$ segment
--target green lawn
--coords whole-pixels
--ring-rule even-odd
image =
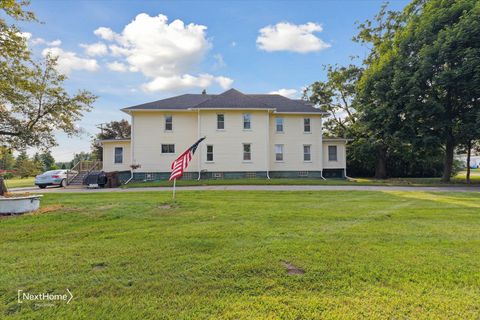
[[[478,319],[480,312],[480,193],[370,192],[275,192],[179,191],[177,204],[171,205],[169,192],[144,193],[46,194],[42,201],[43,213],[0,219],[0,318],[31,319],[336,319]],[[31,302],[17,303],[17,291],[63,293],[68,287],[75,297],[70,304],[55,302],[52,307],[36,305]],[[288,275],[282,262],[287,262],[305,270],[304,275]]]
[[[451,183],[442,183],[439,178],[394,178],[383,180],[378,180],[371,178],[356,178],[348,180],[340,179],[329,179],[325,180],[319,179],[266,179],[262,178],[254,179],[220,179],[216,180],[212,179],[204,180],[177,180],[177,186],[191,186],[214,185],[366,185],[415,186],[434,186],[461,185],[465,184],[465,173],[462,172],[453,178]],[[125,188],[148,187],[159,187],[172,186],[172,182],[165,180],[160,181],[134,182],[121,186]],[[472,171],[471,179],[473,185],[480,185],[480,172],[476,172]]]
[[[35,186],[34,185],[35,178],[34,177],[30,177],[28,178],[16,178],[4,180],[6,184],[7,188],[27,187]]]

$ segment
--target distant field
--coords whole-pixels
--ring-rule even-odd
[[[7,186],[7,188],[26,187],[29,187],[34,186],[34,182],[35,178],[31,177],[27,178],[16,178],[5,180],[4,180]]]
[[[181,191],[175,204],[170,201],[170,192],[71,194],[46,194],[42,201],[42,210],[35,214],[0,219],[0,300],[0,318],[5,319],[478,319],[480,312],[480,197],[472,193],[380,192],[357,191],[299,192],[271,192]],[[56,302],[51,306],[17,301],[17,291],[62,293],[70,289],[74,297],[71,303]]]

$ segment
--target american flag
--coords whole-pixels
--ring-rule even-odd
[[[172,163],[171,167],[172,171],[169,180],[170,181],[174,179],[180,178],[183,174],[184,170],[187,168],[189,161],[191,161],[192,157],[198,146],[205,138],[206,137],[204,137],[200,139],[194,144],[184,152]]]

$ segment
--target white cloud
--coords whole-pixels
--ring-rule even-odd
[[[220,54],[216,54],[212,56],[215,60],[215,62],[213,67],[216,69],[218,69],[226,66],[226,64],[224,60],[222,55]]]
[[[170,90],[198,87],[207,87],[214,84],[222,86],[231,85],[231,79],[206,74],[192,75],[192,71],[196,70],[210,48],[211,44],[206,36],[206,26],[191,23],[187,24],[177,19],[168,24],[168,19],[165,15],[151,16],[141,12],[135,19],[125,26],[121,33],[116,33],[109,28],[103,27],[97,29],[93,32],[101,38],[113,42],[109,46],[110,54],[118,58],[118,63],[122,63],[126,68],[117,64],[109,66],[110,69],[115,68],[122,71],[127,69],[132,72],[140,72],[151,80],[147,83],[142,88],[147,91]]]
[[[41,38],[38,37],[31,40],[32,45],[43,45],[57,47],[61,45],[62,43],[62,41],[58,39],[57,39],[53,41],[49,42],[42,38]]]
[[[21,38],[22,36],[25,40],[29,40],[32,36],[32,34],[28,32],[22,32],[18,33],[15,34],[19,35]]]
[[[233,80],[225,77],[216,77],[209,74],[201,74],[197,76],[193,76],[188,74],[183,75],[167,76],[168,77],[160,76],[156,77],[151,81],[143,85],[142,88],[145,91],[150,92],[162,90],[168,91],[171,90],[175,90],[187,88],[205,88],[209,87],[214,84],[218,84],[224,89],[228,89],[233,82]]]
[[[284,96],[288,98],[296,98],[298,93],[298,90],[294,89],[287,89],[283,88],[276,91],[269,92],[269,94],[278,94]]]
[[[113,61],[113,62],[107,64],[107,66],[110,70],[118,72],[124,72],[128,71],[128,66],[123,63],[117,61]]]
[[[114,40],[114,36],[115,34],[111,29],[103,27],[100,27],[94,31],[94,34],[100,37],[105,40],[112,41]]]
[[[108,49],[106,45],[104,43],[98,42],[97,43],[87,44],[81,44],[79,45],[85,49],[85,53],[90,56],[103,56],[107,54],[108,53]]]
[[[323,50],[331,46],[313,34],[316,32],[320,32],[323,30],[321,25],[311,22],[301,25],[297,25],[286,22],[281,22],[273,26],[271,25],[265,27],[259,30],[260,34],[256,40],[258,47],[262,50],[270,52],[275,51],[290,51],[304,53]]]
[[[58,47],[52,47],[50,48],[46,48],[42,51],[42,55],[45,56],[50,55],[58,57],[58,62],[57,69],[62,73],[68,74],[74,70],[83,70],[92,72],[98,70],[99,67],[97,61],[94,59],[87,59],[78,57],[75,52],[64,51]]]

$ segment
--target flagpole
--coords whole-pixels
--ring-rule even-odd
[[[173,188],[173,201],[175,201],[175,197],[176,185],[176,178],[174,179]]]

